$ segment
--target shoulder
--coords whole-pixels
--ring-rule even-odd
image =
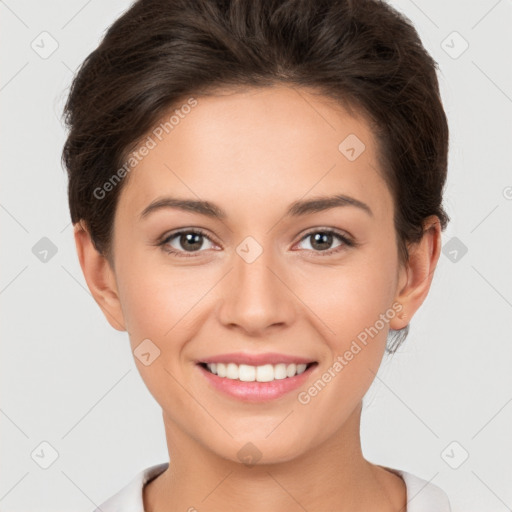
[[[144,512],[143,503],[143,495],[142,493],[144,485],[167,469],[170,463],[166,462],[149,467],[139,472],[130,482],[114,495],[109,498],[96,508],[93,512]]]
[[[431,482],[404,470],[386,467],[384,468],[395,473],[402,477],[405,483],[407,495],[407,507],[406,512],[432,512],[433,509],[437,512],[451,512],[451,509],[448,497],[444,490]]]

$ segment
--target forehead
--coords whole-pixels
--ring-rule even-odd
[[[306,196],[342,193],[373,203],[372,209],[378,214],[389,208],[391,199],[380,174],[376,142],[369,126],[361,116],[354,117],[332,100],[304,88],[280,87],[267,87],[242,91],[224,90],[211,95],[196,97],[196,106],[185,109],[169,122],[177,107],[162,119],[162,123],[141,140],[150,148],[131,171],[120,198],[118,209],[126,214],[136,216],[151,201],[166,194],[190,198],[212,199],[215,203],[224,203],[226,211],[232,205],[251,207],[264,204],[270,209]]]

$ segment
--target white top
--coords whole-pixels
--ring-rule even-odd
[[[445,492],[436,485],[405,471],[384,467],[402,477],[406,486],[407,508],[405,512],[451,512],[449,501]],[[92,512],[144,512],[143,503],[143,486],[166,470],[170,463],[166,462],[146,468],[140,472],[124,487],[117,493],[109,498]]]

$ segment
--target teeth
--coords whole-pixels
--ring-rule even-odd
[[[218,363],[217,366],[217,375],[220,377],[226,377],[227,375],[226,369],[226,365],[222,363]],[[209,367],[210,371],[212,371],[211,367],[210,369]]]
[[[249,382],[255,381],[256,380],[257,370],[256,372],[256,367],[247,365],[240,365],[238,368],[238,376],[237,378],[242,381]]]
[[[239,369],[237,365],[233,363],[229,363],[226,368],[226,377],[230,379],[238,379],[239,375]]]
[[[286,364],[282,363],[274,365],[268,364],[260,366],[253,366],[243,364],[239,365],[232,363],[212,363],[206,365],[209,370],[220,377],[247,382],[268,382],[293,377],[302,373],[306,370],[307,364]]]

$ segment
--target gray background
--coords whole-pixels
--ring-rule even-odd
[[[0,221],[2,230],[0,287],[2,350],[0,373],[2,392],[0,411],[1,444],[0,511],[88,511],[116,492],[145,467],[168,460],[160,410],[139,377],[126,335],[111,328],[87,289],[75,251],[66,197],[67,179],[59,161],[65,134],[59,118],[74,70],[97,45],[106,28],[131,4],[127,1],[32,1],[0,0],[1,40],[0,104],[2,120]],[[445,202],[452,221],[443,236],[443,250],[428,299],[413,320],[408,340],[395,357],[385,360],[365,400],[361,435],[365,457],[374,462],[412,472],[442,487],[450,497],[454,512],[503,511],[512,509],[512,336],[512,165],[510,159],[512,120],[512,1],[397,1],[390,2],[413,21],[425,46],[439,64],[443,100],[450,124],[449,177]],[[41,247],[55,249],[41,262]],[[53,462],[52,449],[59,455]]]

